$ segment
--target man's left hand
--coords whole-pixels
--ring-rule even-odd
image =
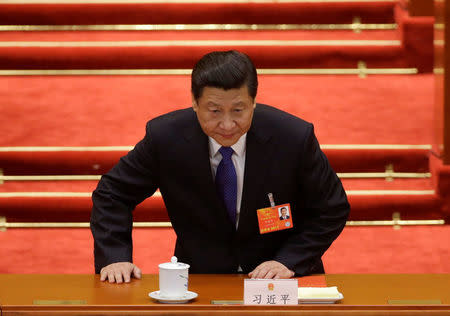
[[[293,277],[295,273],[279,262],[273,260],[271,261],[267,261],[262,263],[256,267],[253,271],[249,273],[249,277],[253,278],[270,279],[285,279]]]

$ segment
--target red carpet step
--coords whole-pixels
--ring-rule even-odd
[[[346,227],[323,257],[326,273],[450,273],[450,250],[446,242],[435,242],[450,240],[450,225],[442,226],[422,226],[406,227],[396,230],[391,227]],[[93,254],[93,240],[89,229],[9,229],[5,232],[0,232],[0,255],[2,259],[0,263],[0,273],[46,273],[50,274],[59,273],[94,273]],[[167,262],[173,253],[176,236],[171,228],[158,228],[154,229],[140,228],[133,231],[134,250],[134,262],[146,273],[158,273],[158,263]]]
[[[257,68],[358,68],[358,61],[364,61],[367,68],[415,68],[424,63],[409,56],[402,46],[401,41],[382,41],[356,42],[338,41],[334,42],[293,40],[289,41],[267,40],[222,40],[211,33],[211,38],[207,40],[173,41],[148,41],[81,42],[0,42],[0,68],[5,70],[32,69],[191,69],[200,57],[213,50],[221,51],[235,49],[250,55]]]
[[[86,42],[93,43],[101,41],[107,42],[118,41],[176,41],[199,40],[214,40],[218,41],[229,40],[284,40],[333,41],[338,40],[349,41],[372,40],[397,41],[401,41],[401,32],[397,29],[390,30],[365,30],[358,33],[350,30],[255,30],[200,30],[194,31],[174,30],[170,31],[166,30],[162,31],[31,31],[27,32],[15,31],[8,31],[0,32],[0,42],[53,42],[57,41],[82,42]]]
[[[133,146],[144,136],[146,121],[167,112],[191,106],[190,85],[190,76],[0,76],[0,147],[19,146]],[[418,75],[379,75],[363,78],[353,75],[288,75],[260,75],[257,102],[268,104],[298,116],[314,124],[316,134],[321,144],[388,144],[421,145],[431,144],[433,140],[434,78],[432,74]]]
[[[416,68],[421,72],[431,72],[433,64],[433,17],[409,17],[406,10],[394,2],[331,2],[317,3],[303,2],[293,3],[221,3],[217,4],[191,3],[166,5],[163,10],[171,11],[171,7],[193,7],[189,15],[182,15],[195,19],[195,23],[210,23],[195,18],[196,8],[204,9],[209,6],[230,6],[231,17],[226,14],[227,10],[219,12],[218,17],[230,20],[215,23],[237,24],[270,23],[271,19],[265,15],[262,23],[258,19],[260,6],[264,7],[277,17],[287,18],[274,23],[302,23],[297,16],[294,22],[290,21],[289,14],[305,14],[313,19],[311,23],[320,23],[320,19],[327,16],[327,12],[344,9],[346,13],[337,14],[343,17],[354,14],[353,8],[365,8],[369,11],[386,6],[389,12],[382,11],[377,13],[390,19],[395,15],[395,21],[398,25],[398,30],[355,33],[351,31],[205,31],[190,31],[78,32],[0,32],[0,70],[63,69],[190,69],[201,56],[212,50],[238,49],[250,55],[258,68],[356,68],[359,61],[365,62],[367,68]],[[54,10],[48,11],[49,15],[63,16],[76,7],[82,17],[88,17],[92,4],[62,5],[48,5]],[[10,18],[19,15],[9,4],[3,8]],[[111,6],[139,7],[139,4],[103,4],[96,6],[105,7]],[[15,5],[23,9],[18,12],[26,13],[28,9],[45,5]],[[309,7],[321,8],[320,15],[308,14]],[[170,16],[161,13],[160,17],[165,21],[156,23],[171,23]],[[233,11],[234,6],[249,9],[252,14],[239,11]],[[233,18],[242,16],[246,22],[240,22]],[[46,16],[47,9],[41,8],[40,14]],[[160,8],[161,4],[144,4]],[[39,15],[34,13],[29,16],[30,20]],[[182,17],[175,24],[185,23]],[[216,16],[210,13],[204,16],[211,17]],[[59,23],[55,20],[46,24]],[[32,22],[14,24],[33,24]],[[371,21],[362,23],[380,23]]]
[[[0,216],[5,216],[8,222],[88,222],[92,205],[90,194],[96,187],[97,181],[58,181],[12,182],[8,182],[0,186]],[[391,182],[379,179],[367,180],[355,180],[343,179],[343,184],[348,195],[351,206],[350,220],[391,220],[394,212],[400,213],[402,219],[416,220],[433,219],[442,219],[449,215],[442,210],[441,201],[434,191],[430,179],[398,179]],[[169,221],[161,195],[157,193],[137,207],[133,215],[135,221],[149,222]]]
[[[21,77],[0,77],[0,101],[2,105],[0,120],[0,167],[5,175],[84,174],[104,174],[136,143],[142,138],[146,121],[163,113],[190,105],[189,76],[41,76]],[[387,165],[392,164],[395,172],[428,172],[428,156],[433,137],[433,105],[431,98],[434,84],[432,75],[398,76],[372,76],[362,79],[355,76],[293,76],[261,75],[258,102],[270,104],[314,123],[316,135],[336,172],[384,172]],[[110,151],[103,146],[115,146]],[[406,120],[405,113],[413,113]],[[389,147],[383,144],[398,144]],[[64,147],[54,149],[47,146]]]
[[[0,4],[0,23],[4,25],[56,25],[131,24],[205,24],[224,23],[247,24],[270,24],[287,23],[302,24],[325,23],[352,23],[354,17],[359,17],[363,23],[394,23],[394,8],[397,2],[391,1],[367,1],[307,2],[303,1],[281,2],[262,2],[254,1],[247,3],[238,3],[233,1],[192,3],[141,3],[128,3],[124,1],[120,3],[71,3],[41,3],[25,4],[18,1],[14,4]]]
[[[0,147],[0,167],[4,175],[100,175],[107,172],[131,149],[113,150],[106,148],[85,147],[71,148],[64,147],[56,148],[47,147],[35,148],[31,147],[17,148],[10,148]],[[427,146],[377,145],[329,145],[323,144],[322,148],[333,168],[337,172],[385,172],[387,167],[391,164],[394,172],[428,172],[429,168],[428,158],[430,150]]]

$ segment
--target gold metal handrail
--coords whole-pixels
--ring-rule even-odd
[[[101,175],[4,175],[0,174],[0,183],[8,181],[98,181],[101,177]],[[388,178],[395,179],[424,179],[432,177],[430,172],[423,173],[413,173],[391,172],[354,172],[350,173],[337,173],[338,177],[342,179],[384,179]]]
[[[87,222],[50,222],[46,223],[42,222],[7,222],[4,217],[0,217],[0,231],[4,231],[8,229],[21,228],[89,228],[91,225]],[[392,226],[397,227],[406,226],[429,225],[444,225],[446,220],[440,219],[436,220],[386,220],[378,221],[380,220],[368,221],[347,221],[346,226]],[[172,227],[171,222],[133,222],[133,228],[168,228]]]
[[[0,70],[0,76],[97,76],[101,75],[116,76],[140,75],[144,76],[165,75],[163,76],[180,75],[191,75],[192,69],[51,69],[19,70]],[[363,78],[369,75],[413,75],[418,74],[418,68],[367,68],[359,65],[357,68],[304,68],[262,69],[257,70],[259,75],[356,75]]]
[[[358,32],[369,30],[395,30],[399,27],[396,23],[386,24],[364,24],[355,19],[353,23],[333,24],[124,24],[84,25],[0,25],[0,31],[18,31],[22,32],[49,31],[250,31],[273,30],[281,31],[304,30],[308,30],[312,31],[319,30],[326,30],[330,31],[337,30],[351,30]]]

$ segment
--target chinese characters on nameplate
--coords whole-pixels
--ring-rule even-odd
[[[244,279],[244,305],[298,305],[298,279]]]

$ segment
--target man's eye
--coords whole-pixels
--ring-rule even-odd
[[[219,110],[215,109],[211,109],[213,110],[210,110],[210,112],[215,113],[219,113]]]
[[[241,109],[234,109],[235,112],[241,112],[243,110]]]

